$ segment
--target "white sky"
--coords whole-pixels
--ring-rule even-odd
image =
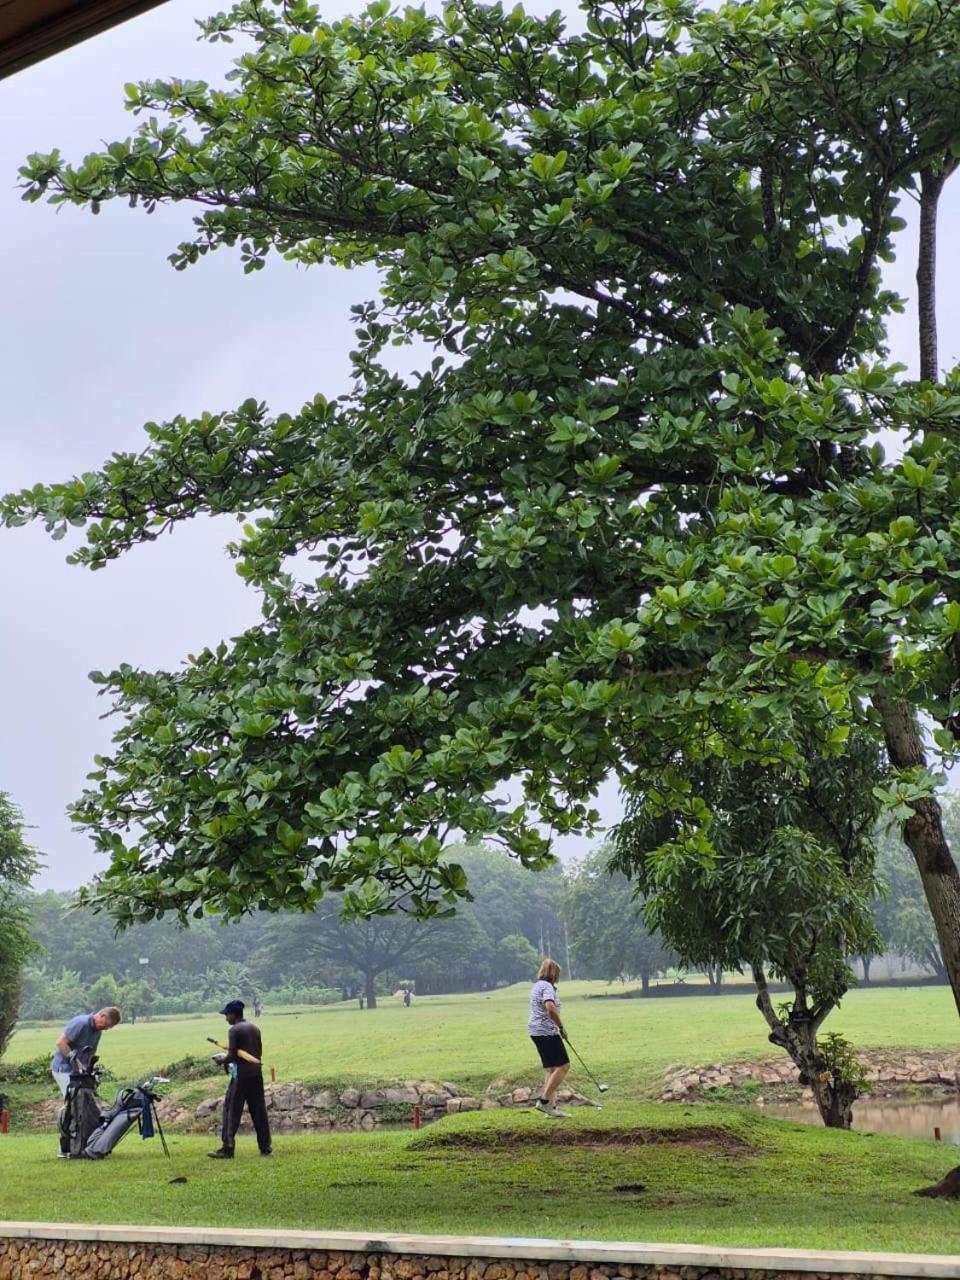
[[[197,44],[193,22],[220,7],[212,0],[170,0],[159,8],[0,83],[0,225],[5,245],[0,325],[0,492],[95,469],[112,451],[142,448],[142,422],[231,407],[251,395],[275,409],[294,409],[315,393],[338,394],[346,385],[351,337],[349,306],[375,294],[374,273],[321,268],[304,271],[272,258],[267,270],[244,277],[237,257],[222,251],[182,274],[171,269],[165,257],[189,231],[189,209],[162,209],[149,217],[118,202],[99,214],[21,203],[16,171],[29,152],[58,148],[72,160],[132,131],[136,120],[123,110],[123,83],[157,76],[215,80],[232,54],[232,46]],[[94,753],[107,747],[112,727],[86,673],[120,664],[174,668],[185,654],[238,632],[258,619],[258,597],[243,587],[221,547],[234,530],[231,521],[204,519],[95,573],[64,564],[65,542],[54,543],[38,528],[0,532],[0,664],[5,694],[0,726],[0,786],[22,807],[48,865],[40,887],[73,888],[103,865],[86,837],[71,830],[65,806],[79,795]],[[960,357],[960,179],[955,179],[942,202],[940,247],[941,362],[950,366]],[[912,295],[913,234],[909,229],[890,282],[904,295]],[[897,358],[913,366],[915,319],[912,312],[893,324]],[[334,0],[323,5],[325,19],[358,9],[360,5]],[[601,798],[601,810],[612,819],[618,811],[612,785]],[[533,0],[530,10],[556,7]]]

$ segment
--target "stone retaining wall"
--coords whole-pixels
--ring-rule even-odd
[[[708,1067],[672,1069],[667,1075],[661,1094],[661,1101],[690,1101],[758,1085],[771,1099],[801,1092],[797,1068],[785,1054],[778,1059],[759,1063],[715,1063]],[[955,1093],[960,1083],[960,1055],[928,1050],[906,1052],[893,1050],[860,1050],[857,1055],[866,1066],[869,1096],[887,1096],[911,1090],[927,1093]],[[802,1093],[812,1095],[808,1089]]]
[[[812,1280],[864,1280],[893,1275],[911,1280],[956,1277],[960,1257],[734,1249],[621,1243],[384,1235],[378,1239],[354,1233],[258,1232],[161,1228],[98,1228],[51,1224],[0,1224],[0,1280],[43,1280],[44,1276],[80,1280]]]
[[[536,1090],[524,1086],[504,1093],[490,1089],[480,1096],[465,1095],[455,1084],[424,1081],[408,1081],[393,1087],[346,1088],[341,1090],[311,1088],[295,1083],[279,1083],[266,1085],[265,1094],[272,1132],[281,1133],[340,1130],[370,1130],[385,1124],[411,1124],[413,1108],[418,1106],[423,1124],[447,1115],[468,1111],[530,1106],[538,1095]],[[216,1130],[219,1124],[222,1093],[200,1102],[196,1109],[179,1107],[173,1098],[160,1111],[162,1122],[172,1128],[197,1128]],[[557,1100],[566,1105],[591,1105],[587,1098],[571,1090],[560,1090]],[[250,1128],[249,1116],[245,1110],[240,1129]]]

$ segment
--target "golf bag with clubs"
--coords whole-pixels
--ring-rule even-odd
[[[154,1086],[165,1081],[162,1077],[155,1077],[138,1086],[121,1089],[111,1107],[101,1113],[96,1095],[99,1078],[95,1073],[90,1072],[71,1077],[60,1118],[61,1150],[67,1151],[72,1158],[101,1159],[109,1155],[125,1135],[136,1125],[143,1139],[159,1134],[164,1154],[170,1156],[157,1114],[156,1107],[158,1099]]]
[[[61,1153],[80,1159],[89,1139],[101,1123],[102,1117],[97,1095],[99,1076],[94,1070],[73,1072],[70,1078],[58,1119]]]
[[[82,1158],[101,1159],[110,1154],[127,1132],[136,1124],[142,1138],[153,1137],[155,1132],[159,1134],[165,1155],[169,1154],[156,1111],[157,1095],[151,1087],[158,1081],[152,1079],[140,1086],[121,1089],[114,1103],[102,1116],[100,1124],[89,1137],[82,1151]]]

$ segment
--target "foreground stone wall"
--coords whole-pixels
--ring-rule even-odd
[[[782,1269],[772,1256],[762,1265],[749,1265],[754,1260],[737,1258],[741,1265],[717,1265],[706,1260],[697,1266],[663,1260],[648,1265],[587,1260],[552,1261],[518,1258],[314,1250],[306,1248],[275,1248],[228,1247],[221,1244],[166,1244],[135,1242],[0,1238],[0,1280],[37,1280],[44,1277],[69,1277],[73,1280],[761,1280],[865,1280],[884,1275],[896,1275],[913,1280],[950,1273],[917,1258],[915,1269],[902,1269],[903,1255],[891,1255],[890,1270],[872,1263],[861,1270],[831,1269],[823,1255],[810,1266]],[[719,1257],[748,1251],[716,1251]]]

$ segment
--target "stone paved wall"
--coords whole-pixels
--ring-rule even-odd
[[[865,1065],[869,1095],[886,1096],[912,1089],[925,1093],[955,1093],[960,1082],[960,1055],[931,1050],[904,1051],[868,1049],[857,1051],[857,1055]],[[661,1101],[687,1101],[710,1097],[713,1091],[725,1091],[760,1085],[771,1098],[781,1095],[783,1090],[799,1091],[798,1069],[784,1053],[780,1058],[760,1063],[715,1063],[706,1067],[693,1068],[683,1067],[673,1069],[666,1078],[661,1095]]]
[[[447,1115],[468,1111],[530,1106],[538,1095],[535,1089],[520,1087],[505,1093],[492,1088],[480,1096],[466,1095],[455,1084],[424,1081],[408,1081],[401,1086],[313,1090],[297,1083],[278,1083],[265,1086],[265,1096],[272,1132],[279,1133],[340,1130],[371,1130],[383,1124],[410,1124],[414,1105],[419,1108],[422,1122],[426,1124]],[[223,1092],[218,1092],[193,1109],[178,1107],[173,1098],[159,1108],[162,1123],[173,1129],[201,1128],[217,1131]],[[558,1100],[565,1105],[590,1105],[589,1099],[567,1088],[558,1092]],[[242,1132],[251,1128],[249,1117],[245,1110],[241,1124]]]
[[[110,1243],[57,1240],[31,1240],[0,1237],[0,1280],[41,1280],[45,1277],[76,1280],[867,1280],[867,1273],[767,1270],[706,1266],[669,1267],[583,1262],[554,1262],[371,1253],[235,1248],[213,1245],[171,1245],[123,1242]]]

